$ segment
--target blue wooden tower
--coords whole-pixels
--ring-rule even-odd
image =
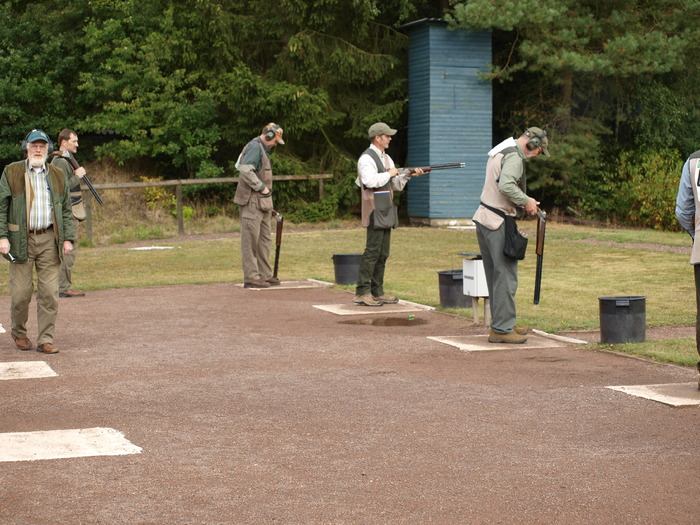
[[[492,90],[490,82],[480,79],[476,73],[487,71],[492,61],[490,32],[451,31],[443,19],[423,19],[401,27],[409,35],[408,118],[408,140],[407,163],[410,167],[453,162],[466,162],[466,167],[462,169],[439,171],[413,179],[407,187],[408,197],[408,214],[412,222],[434,225],[471,224],[471,219],[478,206],[483,183],[488,151],[492,148]]]

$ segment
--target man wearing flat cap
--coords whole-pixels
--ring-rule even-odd
[[[50,138],[44,131],[35,129],[28,134],[21,145],[27,159],[6,165],[0,180],[0,253],[11,262],[9,270],[9,286],[11,294],[11,336],[20,350],[32,350],[32,343],[27,334],[27,323],[30,303],[33,291],[33,271],[36,267],[37,281],[37,320],[38,328],[37,351],[47,354],[58,353],[58,348],[53,345],[55,323],[58,311],[58,280],[62,256],[71,253],[74,239],[70,193],[62,170],[45,162],[52,147]]]
[[[472,219],[476,224],[477,237],[484,266],[484,271],[488,287],[492,322],[488,341],[492,343],[524,343],[527,339],[527,328],[515,326],[516,316],[515,295],[518,284],[518,260],[506,256],[503,252],[505,241],[505,222],[504,215],[515,216],[518,208],[523,208],[528,215],[536,215],[539,202],[525,193],[525,163],[543,153],[549,157],[547,132],[539,128],[530,127],[517,139],[509,138],[491,150],[487,161],[485,181],[481,196],[481,202]]]
[[[240,206],[241,252],[245,288],[265,288],[280,284],[279,278],[273,277],[273,271],[269,263],[269,256],[272,242],[271,221],[273,208],[272,191],[272,166],[269,156],[272,148],[279,144],[284,144],[282,127],[272,122],[264,127],[260,135],[249,142],[242,151],[236,164],[240,176],[233,202]]]
[[[398,225],[398,215],[396,207],[393,203],[393,192],[402,190],[412,175],[418,176],[424,172],[419,169],[411,173],[400,173],[390,156],[385,152],[397,130],[391,128],[382,121],[372,125],[368,131],[370,146],[360,157],[357,164],[358,174],[356,184],[361,187],[362,207],[362,226],[366,228],[366,246],[360,263],[359,274],[354,303],[359,305],[374,306],[397,303],[399,298],[384,293],[384,275],[386,262],[390,253],[391,230]]]

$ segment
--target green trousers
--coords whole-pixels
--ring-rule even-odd
[[[516,311],[515,296],[518,285],[518,261],[505,256],[503,250],[505,239],[505,221],[497,230],[491,230],[476,222],[477,237],[484,266],[484,271],[489,291],[491,315],[491,329],[498,334],[512,333],[516,320]]]
[[[383,286],[386,261],[390,254],[391,229],[378,229],[374,228],[374,211],[370,217],[369,225],[366,232],[366,244],[361,261],[359,271],[358,282],[356,288],[356,295],[364,295],[369,293],[376,298],[384,295],[384,291]]]

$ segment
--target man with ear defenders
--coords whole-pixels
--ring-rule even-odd
[[[473,216],[473,220],[476,224],[477,236],[484,266],[485,275],[489,291],[490,307],[492,319],[488,341],[494,343],[524,343],[527,339],[527,328],[515,326],[516,316],[515,295],[518,284],[517,268],[518,260],[506,256],[503,252],[505,241],[505,218],[488,208],[493,208],[507,215],[516,216],[516,207],[522,207],[527,214],[536,215],[539,202],[525,193],[525,162],[542,154],[549,157],[547,132],[537,127],[530,127],[517,140],[511,139],[504,141],[489,152],[484,185],[481,196],[481,204]]]
[[[63,170],[46,162],[52,146],[49,136],[43,131],[35,129],[28,134],[21,145],[27,160],[15,162],[5,167],[0,180],[0,253],[11,261],[9,272],[9,286],[11,294],[11,336],[20,350],[30,350],[33,344],[27,335],[27,323],[30,303],[33,291],[33,268],[37,269],[37,320],[39,333],[37,343],[37,351],[47,354],[53,354],[59,351],[53,344],[55,323],[58,311],[58,279],[62,256],[71,253],[74,239],[70,193]]]
[[[284,144],[282,128],[271,121],[262,131],[261,135],[251,140],[242,151],[236,164],[240,176],[233,202],[240,206],[241,237],[241,252],[244,277],[244,287],[249,288],[265,288],[280,284],[279,278],[273,277],[273,272],[269,262],[269,256],[272,242],[271,221],[273,207],[272,194],[272,168],[269,156],[272,148],[279,144]]]

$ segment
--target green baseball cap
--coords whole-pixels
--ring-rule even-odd
[[[377,136],[384,135],[392,136],[396,134],[397,130],[391,128],[386,124],[382,122],[379,122],[374,124],[369,128],[368,135],[370,139],[371,139]]]
[[[42,130],[34,129],[29,134],[26,139],[26,143],[32,143],[38,141],[43,141],[49,143],[50,139],[47,133]]]

